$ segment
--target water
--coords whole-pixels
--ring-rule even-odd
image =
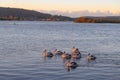
[[[29,21],[0,21],[0,80],[53,80],[104,80],[120,80],[120,48],[120,24],[89,24],[85,23],[81,24],[70,22],[49,22]],[[79,65],[76,69],[70,69],[70,71],[68,71],[64,65],[65,64],[61,58],[60,56],[49,58],[44,59],[42,56],[43,49],[47,49],[48,51],[52,51],[57,48],[57,49],[71,53],[71,49],[74,45],[75,46],[79,48],[82,54],[82,58],[80,60],[76,60]],[[86,60],[86,56],[89,52],[97,57],[96,61],[87,62]]]

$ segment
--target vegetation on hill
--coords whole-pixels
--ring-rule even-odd
[[[120,16],[115,16],[101,17],[91,17],[89,16],[76,18],[76,19],[64,16],[58,15],[54,15],[38,12],[39,11],[30,10],[15,8],[10,8],[0,7],[0,20],[29,20],[34,21],[32,20],[39,21],[74,21],[78,23],[120,23]]]
[[[56,15],[53,15],[39,12],[32,10],[21,9],[15,8],[10,8],[0,7],[0,20],[31,20],[46,21],[73,21],[74,19],[69,17],[58,15],[60,16]]]
[[[80,23],[120,23],[120,16],[109,16],[107,17],[81,17],[76,19],[75,22]]]

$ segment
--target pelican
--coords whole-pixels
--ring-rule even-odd
[[[71,55],[67,53],[64,51],[61,56],[63,59],[71,59]]]
[[[72,58],[75,59],[80,59],[81,58],[81,54],[78,48],[74,48],[73,46],[72,51],[73,49],[72,54]]]
[[[43,56],[46,57],[53,57],[53,53],[51,52],[47,52],[46,48],[43,52]]]
[[[58,51],[56,48],[53,53],[55,54],[53,55],[62,55],[63,52],[62,51]]]
[[[91,60],[95,60],[97,58],[95,56],[90,54],[89,52],[87,56],[88,57],[86,57],[88,61]]]
[[[70,60],[68,60],[67,64],[66,62],[66,67],[76,68],[78,65],[76,62],[70,62]]]

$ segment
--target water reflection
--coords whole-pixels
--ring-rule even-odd
[[[53,58],[51,57],[43,57],[43,60],[45,64],[46,62],[51,60]]]
[[[88,23],[79,24],[68,22],[43,22],[29,21],[31,22],[25,21],[21,22],[21,21],[15,23],[20,25],[13,25],[13,22],[9,21],[1,21],[0,24],[0,80],[15,80],[19,79],[24,80],[29,79],[34,80],[38,80],[42,79],[47,80],[51,79],[54,80],[75,80],[73,79],[80,80],[110,80],[114,80],[112,79],[119,80],[120,78],[120,48],[120,28],[120,24],[86,24]],[[49,50],[53,50],[57,48],[61,49],[59,50],[71,51],[72,46],[77,46],[81,51],[82,55],[81,59],[77,60],[71,59],[71,61],[73,61],[77,62],[79,66],[74,69],[72,69],[69,67],[67,68],[64,66],[67,61],[68,60],[63,60],[60,55],[53,56],[52,58],[43,57],[43,58],[40,56],[42,51],[47,48]],[[97,56],[96,62],[94,61],[89,61],[89,63],[86,59],[86,56],[88,52],[95,53],[96,58]],[[67,71],[70,71],[69,75],[66,74]],[[70,36],[69,36],[65,34],[70,34]]]
[[[86,64],[87,62],[86,66],[89,67],[93,67],[96,62],[96,60],[86,60]]]
[[[71,71],[74,69],[78,68],[76,67],[65,67],[66,71],[70,72]]]

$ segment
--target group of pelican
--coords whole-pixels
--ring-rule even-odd
[[[52,52],[47,52],[46,48],[43,52],[43,56],[46,57],[52,57],[58,55],[62,55],[60,56],[64,59],[67,59],[68,60],[66,64],[65,65],[65,66],[70,67],[77,67],[78,65],[75,61],[71,62],[70,61],[71,58],[75,60],[76,59],[80,59],[82,57],[81,54],[80,50],[78,48],[74,47],[73,47],[71,51],[71,54],[67,53],[64,51],[63,52],[56,49]],[[91,60],[95,60],[96,58],[96,57],[92,55],[89,53],[88,53],[86,57],[86,58],[89,62]]]

